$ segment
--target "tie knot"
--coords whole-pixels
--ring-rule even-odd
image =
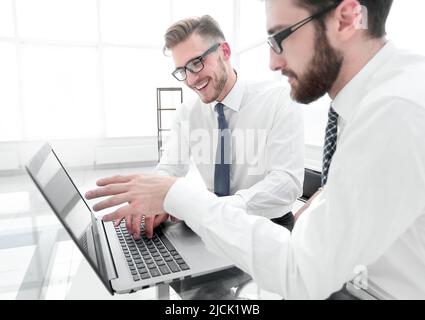
[[[224,116],[224,105],[222,103],[218,103],[215,105],[215,109],[219,116]]]
[[[330,122],[336,122],[338,119],[338,113],[332,108],[334,107],[330,107],[328,114],[328,118]]]

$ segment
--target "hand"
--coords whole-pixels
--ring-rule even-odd
[[[151,238],[153,237],[153,230],[158,226],[168,219],[169,215],[167,214],[159,214],[161,215],[151,216],[146,216],[145,219],[145,223],[144,230],[146,237]]]
[[[144,233],[148,238],[152,238],[154,229],[168,219],[169,215],[167,214],[162,214],[155,216],[145,216],[144,227]],[[134,215],[125,217],[125,222],[127,231],[132,235],[136,240],[141,238],[141,224],[143,215]],[[120,224],[123,218],[114,221],[114,225],[117,226]]]
[[[294,216],[295,222],[297,221],[299,217],[310,205],[317,196],[321,193],[322,189],[321,188],[313,194],[305,204],[305,205],[296,212]]]
[[[88,199],[94,199],[100,197],[109,196],[108,198],[94,205],[92,210],[98,211],[126,203],[128,204],[107,215],[102,218],[104,221],[121,220],[126,217],[135,217],[143,215],[151,215],[164,214],[163,202],[168,191],[177,179],[176,177],[149,175],[141,175],[116,176],[102,179],[97,181],[98,188],[87,192],[84,196]],[[131,222],[131,226],[136,224],[137,220]]]

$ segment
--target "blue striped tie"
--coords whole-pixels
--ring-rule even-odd
[[[215,108],[218,114],[218,121],[219,137],[217,147],[214,180],[214,193],[218,196],[226,196],[230,194],[230,157],[231,153],[230,144],[230,138],[231,140],[230,132],[228,128],[228,124],[225,117],[223,109],[224,105],[218,102]]]
[[[334,153],[336,149],[337,133],[338,115],[331,106],[328,113],[328,121],[326,129],[324,148],[323,157],[322,180],[322,188],[326,184],[328,176],[329,169]]]

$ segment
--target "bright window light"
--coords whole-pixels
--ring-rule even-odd
[[[392,40],[397,47],[406,49],[420,54],[425,55],[425,42],[420,39],[422,34],[425,29],[425,21],[423,18],[423,14],[425,10],[425,2],[422,0],[412,0],[408,1],[394,1],[387,23],[387,27],[388,39]]]
[[[227,41],[232,45],[234,41],[233,32],[233,23],[234,19],[233,14],[233,1],[225,0],[217,0],[213,1],[209,0],[173,0],[173,22],[185,18],[192,16],[199,16],[207,14],[212,16],[219,23],[221,28],[223,31]],[[244,1],[248,0],[241,0]]]
[[[69,41],[80,41],[84,42],[91,41],[96,41],[98,36],[96,0],[16,0],[19,35],[24,38],[52,40]]]
[[[19,98],[18,87],[16,49],[15,45],[8,43],[0,43],[0,103],[0,141],[9,141],[22,139],[21,130],[20,112],[18,98]]]
[[[161,49],[153,50],[137,49],[115,48],[107,48],[104,52],[105,105],[106,107],[106,125],[107,137],[142,136],[155,136],[157,128],[156,119],[156,87],[169,87],[172,80],[170,72],[173,68],[170,64],[171,60],[163,55]]]
[[[101,114],[99,100],[99,91],[97,73],[97,54],[95,49],[86,48],[22,46],[23,98],[25,116],[25,125],[29,139],[54,139],[99,137],[101,133]]]
[[[1,0],[0,3],[0,37],[13,37],[15,33],[14,30],[12,8],[12,0]]]
[[[169,1],[151,1],[129,0],[103,0],[99,2],[101,22],[101,28],[102,40],[106,42],[125,44],[131,44],[154,45],[163,46],[163,36],[169,24],[170,16],[170,10]]]
[[[233,50],[232,60],[242,78],[257,80],[278,79],[283,78],[269,70],[269,49],[265,43],[266,29],[264,1],[256,0],[166,0],[160,1],[115,0],[0,0],[0,113],[0,141],[13,141],[25,139],[74,139],[78,138],[156,136],[156,87],[183,87],[185,103],[198,96],[169,74],[174,69],[173,58],[165,58],[161,52],[164,32],[171,23],[188,16],[209,14],[219,22]],[[424,0],[394,1],[387,25],[388,36],[396,45],[425,55],[425,42],[418,40],[421,31],[425,29],[425,21],[421,15],[425,8]],[[329,100],[323,99],[305,109],[307,143],[321,144]],[[16,3],[17,36],[14,29],[14,5]],[[234,8],[239,8],[240,12],[234,12]]]
[[[246,46],[254,44],[262,41],[266,42],[267,33],[266,30],[266,24],[265,5],[263,1],[255,0],[239,0],[240,6],[240,21],[238,39],[238,47],[243,48]]]
[[[267,80],[276,79],[276,74],[271,71],[269,67],[269,47],[265,42],[264,44],[254,48],[246,51],[240,54],[238,73],[244,78],[252,80]]]

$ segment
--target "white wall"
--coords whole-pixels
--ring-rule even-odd
[[[95,168],[101,168],[111,166],[129,165],[132,163],[151,163],[157,161],[157,150],[156,137],[141,137],[137,138],[90,139],[40,140],[13,142],[5,142],[0,144],[0,178],[2,174],[24,171],[24,167],[32,156],[44,143],[49,142],[61,158],[67,167],[81,167],[92,166]]]

